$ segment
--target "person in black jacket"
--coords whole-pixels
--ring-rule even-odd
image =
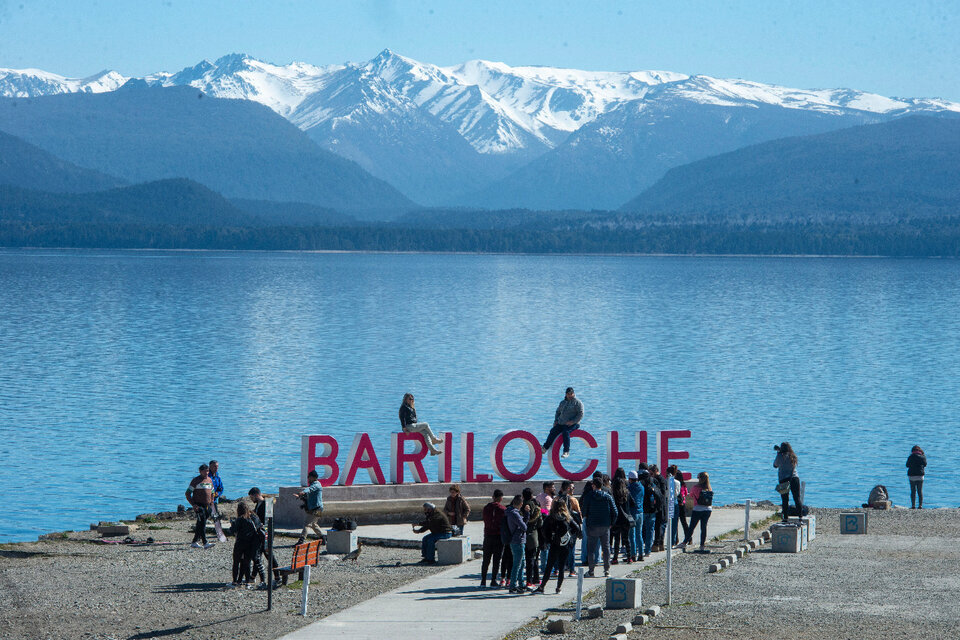
[[[237,518],[235,524],[235,533],[236,537],[233,555],[232,586],[237,587],[244,583],[248,583],[252,577],[250,567],[255,555],[261,544],[260,521],[251,511],[246,502],[241,501],[237,508]]]
[[[908,478],[910,483],[911,499],[911,509],[918,508],[922,509],[923,498],[922,489],[925,472],[925,467],[927,463],[924,451],[916,444],[912,449],[911,453],[906,462],[906,466],[908,471]],[[919,508],[916,501],[919,497]]]
[[[653,551],[664,551],[664,537],[668,510],[667,499],[668,493],[667,480],[660,472],[658,465],[650,465],[649,470],[652,482],[657,488],[662,499],[659,508],[656,513],[654,536]]]
[[[415,400],[413,394],[407,392],[403,397],[402,403],[398,413],[403,433],[417,432],[423,435],[427,446],[430,451],[431,455],[438,455],[443,452],[435,446],[443,442],[443,440],[435,435],[427,422],[418,422],[415,406]]]
[[[564,500],[556,500],[552,502],[550,514],[546,519],[542,529],[544,539],[550,545],[546,565],[540,585],[536,590],[537,593],[543,593],[553,570],[557,568],[557,584],[555,593],[560,595],[564,576],[564,568],[567,557],[580,534],[580,528],[571,516]]]
[[[540,505],[535,498],[531,488],[523,488],[522,495],[523,500],[522,513],[527,526],[527,532],[525,544],[525,554],[526,586],[531,587],[540,582],[539,551],[541,544],[541,530],[543,519]]]
[[[617,468],[612,483],[612,494],[618,510],[618,516],[612,528],[612,555],[611,564],[617,564],[622,548],[626,547],[627,552],[625,562],[630,563],[635,561],[637,555],[634,545],[633,527],[637,526],[633,514],[637,509],[637,504],[627,488],[626,471],[622,468]]]

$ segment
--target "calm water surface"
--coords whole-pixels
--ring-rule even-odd
[[[0,516],[0,541],[32,539],[46,531],[86,527],[89,522],[175,508],[199,463],[217,457],[230,496],[297,482],[300,434],[333,433],[346,444],[357,430],[370,431],[385,466],[401,394],[414,391],[420,417],[445,430],[478,432],[479,470],[489,472],[486,452],[498,433],[517,427],[545,434],[564,387],[574,385],[587,410],[583,426],[593,432],[689,428],[691,458],[681,469],[711,472],[719,503],[774,497],[773,443],[789,439],[797,451],[811,504],[849,507],[863,501],[873,484],[887,484],[897,504],[910,501],[904,463],[912,444],[920,443],[929,455],[926,505],[955,507],[960,455],[953,443],[960,411],[960,261],[925,260],[764,259],[58,251],[8,251],[0,251],[0,484],[6,492]],[[582,448],[573,454],[572,467],[586,456]]]

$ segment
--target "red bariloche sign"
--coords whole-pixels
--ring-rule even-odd
[[[302,435],[301,464],[301,482],[306,486],[308,471],[317,469],[322,486],[338,485],[353,486],[360,471],[367,472],[371,484],[387,484],[388,480],[368,433],[356,433],[342,466],[337,462],[341,450],[338,441],[331,435]],[[567,469],[561,462],[559,440],[546,454],[541,453],[541,445],[535,434],[522,430],[513,430],[498,436],[490,451],[490,466],[497,477],[505,481],[524,482],[538,474],[545,455],[554,477],[580,482],[591,476],[600,467],[600,458],[594,457],[587,460],[580,469]],[[428,455],[425,439],[421,433],[392,433],[390,442],[389,483],[404,484],[406,473],[413,483],[428,482],[424,462]],[[632,444],[621,438],[618,431],[607,432],[605,472],[612,476],[617,467],[634,468],[639,461],[647,462],[647,431],[635,431]],[[475,433],[465,432],[460,435],[460,482],[492,482],[492,474],[478,472],[475,462]],[[682,450],[670,451],[670,440],[691,437],[690,430],[669,430],[657,432],[657,464],[664,470],[673,460],[689,459],[689,452]],[[442,433],[444,452],[436,457],[438,465],[437,482],[452,483],[452,457],[454,450],[454,434]],[[526,448],[527,460],[516,468],[509,468],[504,460],[504,450],[512,443],[518,443]],[[582,441],[590,451],[597,449],[598,445],[593,435],[586,431],[576,430],[570,434],[571,439]]]

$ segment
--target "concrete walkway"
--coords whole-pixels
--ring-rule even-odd
[[[323,619],[285,636],[281,640],[318,640],[332,637],[356,640],[421,640],[425,637],[444,637],[451,635],[460,640],[497,640],[514,630],[541,616],[549,610],[553,612],[576,597],[576,578],[565,578],[562,595],[554,595],[555,581],[547,585],[547,595],[513,595],[502,589],[480,589],[479,584],[480,560],[474,560],[390,591]],[[708,532],[711,537],[744,527],[743,509],[714,510],[709,522]],[[394,535],[413,540],[417,538],[409,525],[364,526],[364,536],[385,538]],[[611,567],[611,577],[623,577],[637,569],[662,560],[666,554],[662,552],[654,554],[642,563],[620,564]],[[466,527],[473,543],[482,539],[482,523],[471,523]],[[584,592],[603,586],[603,579],[585,579]],[[768,517],[772,512],[753,509],[750,518],[757,521]],[[644,594],[645,603],[661,603],[657,594]],[[323,589],[311,589],[311,597],[322,597]]]

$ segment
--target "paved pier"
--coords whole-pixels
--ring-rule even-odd
[[[502,589],[480,589],[479,584],[480,560],[473,560],[385,593],[283,636],[282,640],[318,640],[332,637],[356,640],[421,640],[425,637],[441,637],[453,634],[459,640],[498,640],[515,629],[574,599],[576,595],[576,578],[565,578],[562,595],[554,595],[555,581],[548,583],[546,595],[513,595]],[[707,531],[711,537],[742,528],[744,523],[743,509],[723,509],[713,511]],[[419,539],[409,525],[363,526],[362,536],[372,538],[391,538],[414,541]],[[611,577],[623,577],[642,567],[662,560],[666,554],[660,551],[641,563],[611,565]],[[482,523],[470,522],[466,530],[474,543],[482,542]],[[584,591],[604,586],[603,578],[585,579]],[[768,517],[772,512],[753,509],[750,518],[757,521]],[[645,603],[661,603],[661,594],[644,593]],[[311,597],[323,597],[322,585],[311,588]]]

